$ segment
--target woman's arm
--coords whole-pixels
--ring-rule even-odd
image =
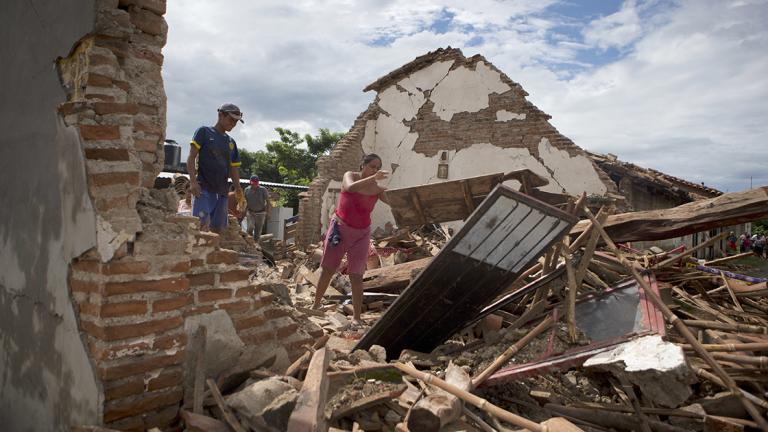
[[[345,172],[342,183],[342,190],[349,192],[361,192],[369,190],[373,187],[380,189],[376,182],[385,179],[389,173],[383,170],[379,170],[374,174],[368,177],[357,180],[355,180],[355,173],[351,171]]]

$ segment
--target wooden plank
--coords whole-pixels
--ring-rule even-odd
[[[500,184],[482,203],[464,225],[400,295],[379,320],[357,344],[357,348],[366,349],[375,343],[384,346],[390,359],[398,357],[401,350],[407,348],[423,352],[430,352],[447,338],[470,322],[518,276],[517,271],[531,265],[541,253],[570,229],[577,218]],[[513,229],[508,233],[497,232],[504,224],[509,213],[514,213],[519,206],[527,207],[520,214],[540,214],[525,225],[525,233],[519,233]],[[494,262],[472,258],[484,258],[474,252],[491,236],[498,247],[487,254],[496,253],[499,258]],[[515,258],[508,263],[513,271],[496,266],[498,261],[509,257]],[[488,213],[499,217],[488,219]],[[546,224],[538,229],[543,220]],[[505,211],[499,210],[500,205]]]
[[[193,396],[193,414],[203,414],[203,408],[205,373],[205,360],[207,333],[207,327],[200,325],[193,336],[194,340],[193,346],[197,349],[195,362]]]
[[[207,379],[206,382],[216,404],[222,412],[225,422],[236,432],[247,432],[246,428],[241,425],[224,400],[220,392],[218,387],[213,379]]]
[[[504,173],[496,173],[469,178],[398,189],[389,189],[386,194],[392,213],[398,226],[402,227],[420,225],[427,223],[435,223],[466,219],[471,213],[474,206],[492,191],[495,186],[503,181]],[[468,187],[471,198],[472,207],[469,207],[465,193],[465,187]]]
[[[624,213],[609,216],[604,226],[605,230],[614,242],[620,242],[667,239],[765,218],[768,214],[768,185],[746,191],[726,194],[715,198],[697,201],[669,209]],[[571,235],[577,235],[589,224],[583,220],[571,230]]]
[[[289,419],[287,428],[288,432],[312,432],[324,430],[326,426],[324,412],[329,382],[326,372],[330,359],[330,353],[325,347],[314,352],[301,390],[298,397],[296,405]]]
[[[471,188],[468,181],[466,180],[461,182],[464,199],[467,207],[467,215],[471,214],[474,210],[476,206],[474,205],[473,197],[471,192]]]
[[[416,270],[420,271],[424,268],[432,261],[432,257],[425,258],[396,265],[383,267],[366,271],[363,278],[363,287],[364,291],[388,292],[398,291],[407,287],[411,279],[412,272]]]
[[[384,403],[393,399],[397,398],[408,388],[404,385],[395,390],[375,394],[356,400],[351,404],[349,406],[338,408],[331,413],[330,421],[334,422],[345,417],[350,416],[355,413]]]

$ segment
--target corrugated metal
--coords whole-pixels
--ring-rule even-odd
[[[356,346],[365,349],[374,344],[383,345],[390,356],[397,357],[402,349],[408,348],[424,352],[429,352],[476,317],[494,298],[514,280],[521,271],[529,266],[552,244],[567,233],[576,222],[575,217],[500,184],[493,190],[468,219],[462,228],[446,245],[428,266],[417,276],[377,323]]]

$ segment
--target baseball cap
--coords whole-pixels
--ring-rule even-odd
[[[245,122],[242,118],[243,115],[238,106],[230,103],[225,103],[218,108],[218,111],[226,113],[233,117],[234,119],[238,120],[243,123]]]
[[[259,181],[259,177],[257,175],[253,175],[250,177],[250,181]]]

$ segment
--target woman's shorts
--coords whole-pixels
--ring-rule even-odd
[[[370,244],[370,227],[362,229],[353,228],[346,225],[341,221],[334,217],[332,219],[325,237],[323,256],[321,262],[322,267],[327,268],[338,269],[345,254],[347,255],[348,268],[347,273],[350,274],[361,275],[365,272]],[[333,232],[334,223],[337,225],[341,240],[338,244],[334,244],[329,240]]]

